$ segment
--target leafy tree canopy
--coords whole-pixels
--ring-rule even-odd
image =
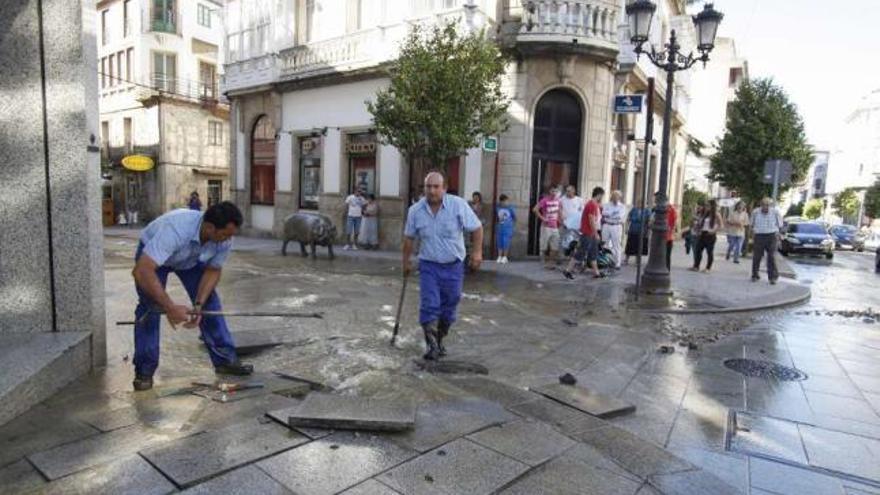
[[[710,162],[709,178],[736,192],[748,202],[753,202],[772,193],[772,184],[762,183],[764,163],[772,159],[783,159],[792,162],[792,183],[799,184],[805,179],[813,158],[812,149],[807,143],[802,119],[796,108],[782,88],[774,84],[771,79],[756,79],[742,83],[737,90],[735,99],[729,106],[725,131]],[[780,186],[780,194],[790,186]]]
[[[390,85],[376,94],[375,100],[366,102],[381,142],[397,147],[409,159],[427,159],[436,168],[443,169],[448,158],[459,155],[480,143],[482,137],[502,132],[506,127],[506,112],[509,102],[502,92],[501,83],[507,61],[496,44],[483,33],[461,33],[452,22],[427,29],[415,25],[402,45],[400,55],[390,72]]]
[[[819,199],[810,199],[806,204],[803,209],[803,217],[807,219],[813,220],[818,218],[822,215],[823,209],[823,202]]]
[[[834,195],[833,199],[832,206],[839,216],[846,218],[850,218],[858,214],[860,205],[858,196],[856,192],[855,188],[847,188]]]
[[[878,177],[872,185],[866,191],[864,202],[864,214],[873,219],[880,218],[880,177]]]

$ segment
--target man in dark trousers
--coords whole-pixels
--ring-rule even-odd
[[[775,255],[777,248],[778,237],[783,226],[783,220],[778,210],[774,207],[770,198],[766,197],[761,200],[760,207],[755,209],[751,214],[750,224],[754,237],[754,249],[752,263],[752,271],[751,280],[755,282],[760,280],[759,271],[762,258],[766,253],[767,259],[766,263],[768,276],[770,284],[776,284],[779,275],[776,264]]]
[[[420,302],[419,321],[423,328],[427,350],[423,359],[435,360],[447,354],[443,342],[456,318],[456,312],[463,288],[465,249],[464,232],[472,233],[471,269],[477,270],[482,260],[483,231],[481,222],[465,200],[457,196],[447,194],[443,174],[432,172],[425,177],[425,197],[410,207],[407,215],[402,252],[404,276],[408,276],[411,270],[410,258],[413,251],[413,240],[419,240]]]
[[[228,201],[213,205],[203,213],[194,210],[180,209],[166,213],[154,220],[142,231],[135,257],[136,263],[133,273],[139,301],[135,313],[136,322],[134,331],[135,351],[133,363],[135,367],[134,389],[139,391],[152,389],[152,377],[159,363],[160,333],[160,311],[164,312],[173,329],[180,323],[186,328],[199,327],[216,372],[221,374],[248,375],[254,370],[251,365],[242,364],[238,359],[232,337],[222,316],[202,316],[201,311],[221,311],[221,302],[214,289],[220,279],[222,266],[228,257],[231,247],[231,237],[237,233],[242,223],[242,214],[234,204]],[[176,274],[189,296],[193,307],[176,303],[164,289],[170,272]]]

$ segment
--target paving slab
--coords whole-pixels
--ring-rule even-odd
[[[380,399],[319,393],[311,393],[289,417],[289,425],[295,427],[314,427],[318,428],[383,431],[403,431],[412,429],[415,425],[417,408],[414,402],[408,398]]]
[[[335,494],[358,484],[415,456],[417,452],[397,444],[381,436],[351,432],[339,432],[261,461],[257,465],[273,478],[295,493],[307,493],[311,495]]]
[[[541,386],[529,388],[533,391],[554,400],[600,418],[609,418],[633,413],[636,409],[635,405],[616,398],[601,394],[582,387],[554,383]]]
[[[44,485],[34,491],[27,493],[31,495],[161,495],[172,493],[176,490],[174,485],[164,477],[146,461],[138,455],[130,455],[121,459],[73,474]]]
[[[458,439],[413,459],[379,476],[380,481],[403,494],[444,494],[458,493],[475,495],[495,493],[499,489],[527,471],[529,466],[486,448],[466,439]]]
[[[253,494],[268,495],[292,495],[292,493],[283,486],[254,465],[249,465],[234,470],[185,490],[180,493],[188,495],[213,495],[217,494],[230,495],[249,495]]]
[[[141,451],[142,455],[180,487],[187,487],[240,466],[294,447],[308,441],[307,437],[283,427],[273,422],[264,423],[254,420],[249,420],[229,427],[180,439],[163,445]]]
[[[414,430],[388,435],[395,441],[420,452],[426,452],[438,446],[486,427],[511,421],[518,418],[496,403],[477,398],[465,398],[454,400],[421,404],[418,411]]]
[[[857,476],[880,483],[880,440],[827,430],[806,425],[798,425],[810,465],[832,470]]]
[[[572,434],[607,427],[610,423],[550,399],[540,399],[524,403],[511,407],[510,410],[518,414],[536,419],[549,424],[566,434]]]
[[[619,428],[613,427],[607,427],[575,434],[574,438],[591,446],[610,458],[627,471],[644,480],[652,475],[669,473],[694,469],[693,465],[656,445]]]
[[[499,403],[506,407],[510,407],[519,404],[535,400],[539,397],[525,389],[511,386],[488,378],[476,376],[466,376],[464,377],[448,377],[447,381],[459,388],[474,395]]]
[[[182,435],[178,433],[138,426],[130,426],[59,446],[46,451],[36,453],[28,456],[29,461],[48,479],[53,480],[86,469],[113,461],[135,453],[139,450],[150,447],[173,440]]]
[[[257,353],[281,345],[285,341],[280,337],[267,332],[250,330],[246,331],[233,332],[232,336],[235,343],[235,347],[236,353],[240,356],[244,356]]]
[[[735,488],[709,472],[700,470],[691,470],[682,472],[666,474],[653,475],[649,477],[649,483],[665,495],[702,495],[706,494],[721,495],[747,495],[747,492]]]
[[[807,390],[805,393],[812,409],[816,415],[825,415],[867,423],[880,424],[880,418],[869,403],[861,398],[843,397],[833,394],[811,391]]]
[[[44,414],[41,405],[36,407],[0,427],[0,466],[5,466],[18,460],[29,454],[47,450],[57,446],[99,434],[99,430],[87,424],[59,414]]]
[[[184,424],[203,399],[195,396],[175,395],[153,400],[140,401],[131,406],[118,409],[94,412],[82,417],[82,421],[102,431],[107,432],[133,425],[140,425],[175,429]]]
[[[545,465],[527,474],[499,493],[503,495],[527,495],[542,494],[565,495],[631,495],[637,491],[641,482],[614,475],[591,466],[574,457],[563,456],[552,460]]]
[[[786,460],[800,464],[807,464],[807,460],[797,423],[741,412],[736,412],[735,431],[727,433],[730,438],[730,450],[747,454],[758,454]]]
[[[399,495],[399,492],[396,491],[374,479],[370,479],[341,493],[340,495]]]
[[[531,466],[536,466],[545,462],[574,446],[576,442],[556,431],[547,424],[525,419],[487,428],[466,437],[481,445],[506,455]]]
[[[753,494],[756,488],[775,493],[806,495],[824,495],[828,494],[839,495],[843,493],[843,489],[839,479],[809,470],[795,467],[781,463],[752,457],[749,462],[750,480]]]
[[[266,413],[266,416],[284,426],[291,428],[300,433],[312,439],[322,438],[335,432],[333,430],[321,428],[297,427],[291,427],[289,424],[289,416],[298,409],[299,405],[296,405],[291,407],[280,409],[271,410]]]
[[[674,454],[693,464],[703,470],[713,474],[740,492],[747,493],[749,485],[749,456],[726,452],[707,450],[702,448],[686,447],[675,447],[668,448]]]
[[[21,493],[47,483],[39,473],[25,458],[0,469],[0,487],[4,493]]]

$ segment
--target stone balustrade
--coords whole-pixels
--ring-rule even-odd
[[[517,43],[560,43],[572,45],[592,46],[616,53],[618,42],[618,27],[620,23],[621,10],[616,2],[609,0],[523,0],[523,15],[520,29],[516,37]]]

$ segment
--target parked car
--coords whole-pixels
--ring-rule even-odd
[[[833,258],[834,241],[823,225],[815,222],[796,222],[788,224],[784,227],[784,231],[779,248],[780,253],[784,256],[791,254],[803,254],[824,255],[828,260]]]
[[[830,228],[830,233],[835,243],[835,248],[839,249],[848,248],[860,252],[864,250],[865,235],[858,230],[854,225],[836,225]]]

